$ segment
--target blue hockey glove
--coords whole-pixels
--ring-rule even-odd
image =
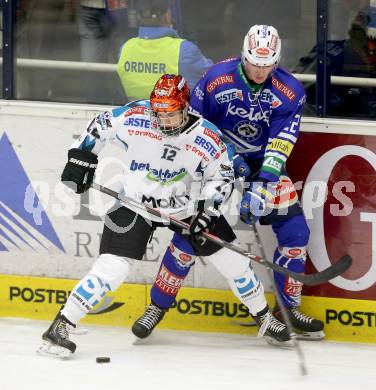
[[[276,191],[276,183],[269,183],[261,181],[256,182],[252,182],[249,190],[245,192],[241,201],[240,208],[240,216],[241,220],[247,224],[256,223],[260,217],[267,213],[267,204],[273,201]]]
[[[234,144],[226,142],[227,151],[230,159],[232,158],[235,177],[236,178],[249,176],[251,172],[249,167],[242,156],[238,154],[237,155],[236,149]]]
[[[233,158],[233,165],[235,176],[236,178],[241,177],[245,177],[249,176],[251,172],[250,168],[241,155],[236,154]]]

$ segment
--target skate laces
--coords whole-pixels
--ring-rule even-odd
[[[138,321],[138,323],[143,325],[149,329],[149,330],[154,328],[154,327],[159,321],[163,313],[163,310],[156,306],[152,304],[150,304],[145,313]]]
[[[67,323],[63,320],[59,320],[55,326],[55,332],[63,339],[69,339],[69,333],[67,329]]]
[[[266,314],[260,317],[261,327],[260,325],[259,331],[257,337],[263,337],[267,330],[269,330],[275,333],[280,333],[285,327],[285,325],[279,321],[269,312],[266,313]]]
[[[313,318],[301,312],[297,309],[295,308],[291,308],[290,311],[296,319],[297,319],[303,322],[307,323],[311,323],[313,320]]]

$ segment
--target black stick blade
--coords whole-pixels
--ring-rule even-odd
[[[340,275],[350,268],[352,264],[352,257],[349,255],[344,255],[340,260],[336,262],[336,263],[320,272],[312,274],[303,274],[300,279],[304,284],[312,286],[315,285],[325,283],[334,278]]]

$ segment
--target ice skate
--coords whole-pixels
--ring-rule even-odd
[[[298,308],[285,308],[288,314],[294,330],[296,333],[298,339],[307,340],[321,340],[325,337],[324,328],[324,323],[320,320],[315,319],[301,312],[300,312]],[[276,318],[283,322],[283,319],[281,309],[277,306],[273,309],[273,313]]]
[[[265,309],[260,312],[256,316],[252,316],[256,323],[259,329],[258,337],[263,337],[269,344],[274,345],[286,347],[291,347],[293,344],[288,330],[285,324],[281,322],[272,315],[267,305]]]
[[[43,342],[37,351],[38,354],[41,355],[66,359],[70,357],[74,353],[76,349],[76,344],[69,340],[69,336],[68,325],[74,327],[74,324],[71,323],[59,312],[50,327],[44,332],[42,336]]]
[[[165,310],[162,309],[152,303],[147,307],[147,308],[144,314],[133,324],[132,329],[133,334],[140,339],[143,339],[149,336],[158,323],[162,320],[165,314]]]

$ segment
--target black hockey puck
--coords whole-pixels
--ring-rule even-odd
[[[96,362],[99,363],[109,363],[110,361],[110,357],[96,357]]]

